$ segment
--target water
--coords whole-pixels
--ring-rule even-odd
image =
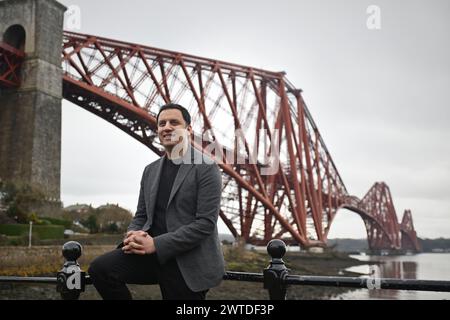
[[[443,280],[450,281],[450,253],[421,253],[423,254],[399,256],[373,256],[351,255],[355,258],[362,261],[373,261],[377,263],[379,272],[381,278],[396,278],[409,279],[432,280]],[[417,291],[395,290],[376,290],[358,289],[338,296],[338,299],[406,299],[411,300],[450,299],[450,292],[433,292]],[[346,269],[346,270],[360,273],[370,275],[370,265],[361,265]]]

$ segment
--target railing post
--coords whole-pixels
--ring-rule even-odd
[[[274,239],[269,242],[267,246],[267,251],[271,257],[271,261],[269,267],[265,269],[263,273],[264,277],[264,288],[268,290],[269,294],[270,300],[286,300],[286,295],[287,287],[284,280],[288,274],[288,270],[285,265],[284,261],[282,259],[286,252],[286,246],[283,241],[278,239]]]
[[[82,272],[77,260],[81,256],[82,252],[82,246],[77,242],[73,241],[69,241],[63,245],[62,253],[66,261],[61,271],[57,273],[57,291],[60,293],[63,300],[77,300],[79,297],[81,292],[84,292],[85,288],[85,272]]]

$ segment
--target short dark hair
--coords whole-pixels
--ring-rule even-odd
[[[189,125],[191,124],[191,117],[187,109],[182,106],[178,104],[170,103],[166,104],[161,107],[157,116],[156,121],[158,124],[158,120],[160,115],[162,111],[170,109],[175,109],[179,110],[182,114],[183,118],[188,126]]]

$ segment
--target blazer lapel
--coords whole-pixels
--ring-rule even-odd
[[[161,157],[158,163],[155,168],[153,175],[154,179],[151,180],[150,190],[149,195],[149,201],[147,202],[151,204],[149,209],[148,216],[152,221],[153,218],[154,210],[156,202],[156,199],[159,187],[159,183],[162,171],[164,160],[166,156],[162,156],[164,157]]]
[[[167,209],[177,191],[186,177],[186,176],[193,166],[193,164],[181,164],[173,184],[172,188],[167,205],[166,209]]]

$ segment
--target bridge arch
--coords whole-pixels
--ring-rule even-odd
[[[333,219],[326,232],[327,243],[330,243],[330,240],[350,239],[359,240],[363,239],[367,242],[367,229],[363,220],[359,215],[345,208],[338,208],[336,214]]]
[[[366,230],[368,245],[370,250],[377,249],[374,246],[374,240],[379,239],[383,236],[387,238],[391,244],[391,248],[385,248],[389,249],[393,248],[393,242],[389,232],[383,225],[383,224],[376,219],[367,212],[357,207],[347,204],[340,205],[337,210],[335,218],[343,208],[357,214],[361,219],[363,223]],[[377,232],[381,232],[381,235],[377,234]]]
[[[21,51],[25,51],[26,36],[26,32],[24,27],[19,24],[15,24],[8,27],[3,34],[3,42]]]

